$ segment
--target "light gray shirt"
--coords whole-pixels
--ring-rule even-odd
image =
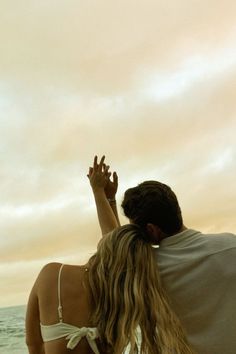
[[[189,341],[194,347],[199,354],[236,354],[236,235],[228,233],[218,234],[203,234],[194,230],[188,229],[180,233],[162,240],[159,248],[156,249],[157,255],[157,260],[163,284],[172,303],[172,306],[186,330]]]

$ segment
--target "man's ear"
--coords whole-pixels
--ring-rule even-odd
[[[162,232],[160,228],[156,225],[151,223],[148,223],[146,227],[147,232],[150,237],[151,242],[154,244],[159,244],[161,239]]]

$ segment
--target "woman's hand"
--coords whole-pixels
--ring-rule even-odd
[[[110,199],[115,199],[118,187],[118,177],[116,172],[111,173],[109,170],[110,167],[104,163],[105,159],[105,156],[102,156],[99,165],[97,160],[97,156],[95,156],[94,159],[93,167],[89,168],[88,178],[89,178],[92,189],[96,192],[96,190],[101,189],[103,189],[107,198]],[[111,178],[112,175],[112,180]]]
[[[119,220],[117,216],[116,207],[115,205],[112,207],[107,199],[109,195],[113,199],[117,188],[117,178],[113,175],[113,181],[110,180],[111,173],[108,171],[109,167],[104,163],[105,159],[105,156],[102,157],[99,163],[96,155],[94,158],[93,167],[90,166],[88,176],[93,192],[96,205],[98,218],[101,229],[103,235],[113,230],[119,226]],[[113,210],[115,207],[115,211]]]
[[[88,176],[90,183],[91,186],[93,190],[93,192],[95,192],[99,190],[105,190],[105,188],[109,179],[109,176],[108,169],[104,163],[105,157],[106,156],[102,156],[102,157],[99,163],[98,164],[98,159],[96,155],[94,158],[93,167],[90,167],[89,170]]]

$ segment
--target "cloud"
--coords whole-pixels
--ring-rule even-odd
[[[147,179],[157,179],[170,185],[178,195],[187,226],[206,231],[236,231],[235,214],[235,203],[236,193],[234,180],[236,175],[235,110],[236,57],[235,36],[235,2],[228,0],[224,2],[210,0],[206,6],[202,1],[151,1],[146,2],[128,1],[61,1],[13,3],[3,0],[0,19],[3,30],[0,34],[2,49],[0,64],[1,81],[0,86],[0,157],[0,193],[1,197],[0,214],[0,236],[1,276],[6,272],[2,284],[2,304],[19,302],[25,299],[24,283],[28,288],[42,265],[51,259],[76,262],[95,248],[100,235],[94,203],[86,173],[95,153],[99,155],[106,154],[107,160],[120,176],[118,199],[120,204],[124,192],[127,188]],[[10,300],[9,292],[16,293]],[[123,216],[121,222],[127,222]],[[25,273],[25,278],[19,274]]]
[[[138,78],[137,74],[157,67],[162,71],[168,66],[172,66],[181,61],[188,55],[193,54],[202,50],[206,53],[213,47],[222,47],[229,36],[235,34],[234,15],[236,5],[230,0],[224,1],[224,8],[220,1],[209,1],[207,8],[202,2],[190,1],[180,1],[175,3],[171,1],[159,2],[152,0],[145,2],[124,1],[114,2],[101,1],[89,3],[71,0],[67,2],[61,1],[56,4],[49,1],[47,5],[39,3],[14,4],[14,11],[6,1],[1,14],[1,22],[4,27],[4,37],[0,38],[3,46],[1,60],[2,76],[15,81],[19,80],[26,85],[35,88],[35,81],[46,87],[74,87],[77,91],[107,94],[124,91],[137,86]]]

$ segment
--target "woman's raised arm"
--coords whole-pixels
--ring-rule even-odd
[[[111,202],[108,201],[105,189],[109,181],[112,183],[110,180],[110,175],[108,172],[108,167],[104,164],[105,156],[102,157],[99,163],[98,162],[97,156],[95,156],[92,169],[90,166],[88,176],[93,192],[96,205],[98,218],[101,230],[103,235],[111,231],[119,226],[119,222],[110,204]],[[115,183],[114,176],[113,176],[113,180]]]

